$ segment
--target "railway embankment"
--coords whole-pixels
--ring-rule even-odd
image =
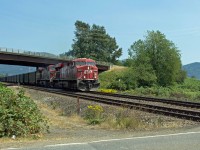
[[[199,126],[199,123],[192,121],[171,117],[145,112],[139,110],[135,110],[124,107],[115,106],[84,100],[80,98],[78,102],[76,96],[75,98],[68,96],[64,96],[47,92],[40,91],[26,88],[25,91],[26,96],[30,97],[35,102],[42,113],[48,120],[50,126],[49,133],[43,134],[39,137],[28,137],[24,138],[18,137],[14,140],[9,137],[0,139],[1,143],[5,143],[1,147],[11,146],[20,147],[20,146],[44,144],[48,142],[57,143],[62,141],[73,142],[81,141],[81,142],[114,138],[119,138],[130,137],[134,135],[140,135],[156,133],[170,133],[176,130],[186,130],[194,128]],[[19,87],[15,86],[11,87],[16,93],[19,89]],[[90,116],[91,111],[92,112],[96,113],[96,116]],[[94,109],[101,109],[99,111]],[[86,118],[89,116],[90,118]]]

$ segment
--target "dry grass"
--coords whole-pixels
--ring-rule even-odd
[[[48,120],[50,125],[50,129],[53,128],[71,129],[75,127],[80,127],[87,126],[87,124],[85,120],[81,117],[76,114],[73,114],[68,116],[62,115],[64,114],[64,110],[59,107],[62,104],[60,104],[56,101],[50,101],[54,103],[49,104],[41,100],[45,98],[35,98],[33,95],[33,93],[30,93],[29,90],[25,90],[25,92],[26,96],[31,97],[37,105],[38,106],[40,110]],[[16,92],[18,92],[20,88],[21,87],[15,86],[10,87]],[[39,91],[36,91],[35,95],[42,94],[37,92]],[[46,100],[48,98],[52,98],[52,96],[48,97],[45,96]]]
[[[136,111],[125,108],[113,107],[107,107],[105,112],[105,116],[106,116],[105,120],[101,125],[102,128],[111,129],[122,129],[137,130],[142,129],[144,127],[144,123],[141,120],[141,115]]]
[[[117,71],[115,70],[120,71],[127,69],[127,67],[121,66],[113,65],[111,69],[107,71],[114,71],[112,70]]]
[[[42,103],[38,101],[35,101],[38,106],[42,112],[48,119],[50,123],[50,126],[53,127],[57,127],[65,129],[70,129],[76,126],[76,127],[85,126],[86,124],[84,120],[79,116],[75,114],[70,116],[62,116],[62,110],[57,108],[57,109],[52,110],[52,108],[51,108],[46,104]]]
[[[115,107],[109,106],[105,106],[103,107],[105,111],[104,113],[105,117],[105,121],[99,126],[102,128],[114,130],[116,129],[119,130],[126,130],[145,131],[150,131],[160,129],[173,129],[188,126],[194,125],[195,124],[194,122],[180,119],[153,114],[145,112],[137,111],[139,110],[134,110],[126,108]]]

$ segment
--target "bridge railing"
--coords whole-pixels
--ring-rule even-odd
[[[35,52],[23,50],[19,49],[7,48],[0,47],[0,51],[12,53],[17,54],[15,53],[24,55],[37,56],[43,57],[54,58],[59,58],[59,56],[51,54],[44,53],[40,52]]]
[[[15,54],[19,54],[33,56],[41,57],[50,58],[58,59],[63,60],[71,60],[75,58],[72,57],[65,57],[67,56],[61,57],[57,55],[51,54],[50,54],[43,52],[35,52],[18,49],[9,48],[1,47],[0,47],[0,52],[3,51],[1,52],[6,52]],[[100,61],[97,61],[95,62],[99,65],[112,66],[112,63]]]

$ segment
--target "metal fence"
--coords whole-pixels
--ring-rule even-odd
[[[25,50],[17,49],[10,48],[0,47],[0,52],[5,52],[10,53],[23,55],[34,56],[40,57],[51,58],[63,60],[71,60],[75,58],[71,57],[69,57],[63,56],[65,57],[60,57],[60,56],[52,54],[48,54],[44,52],[34,52]],[[97,64],[99,65],[112,66],[112,63],[100,61],[96,61]]]

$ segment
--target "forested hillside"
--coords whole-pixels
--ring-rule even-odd
[[[187,70],[187,75],[190,77],[194,77],[198,79],[200,79],[200,62],[197,62],[189,64],[183,66],[183,68],[186,72]]]

